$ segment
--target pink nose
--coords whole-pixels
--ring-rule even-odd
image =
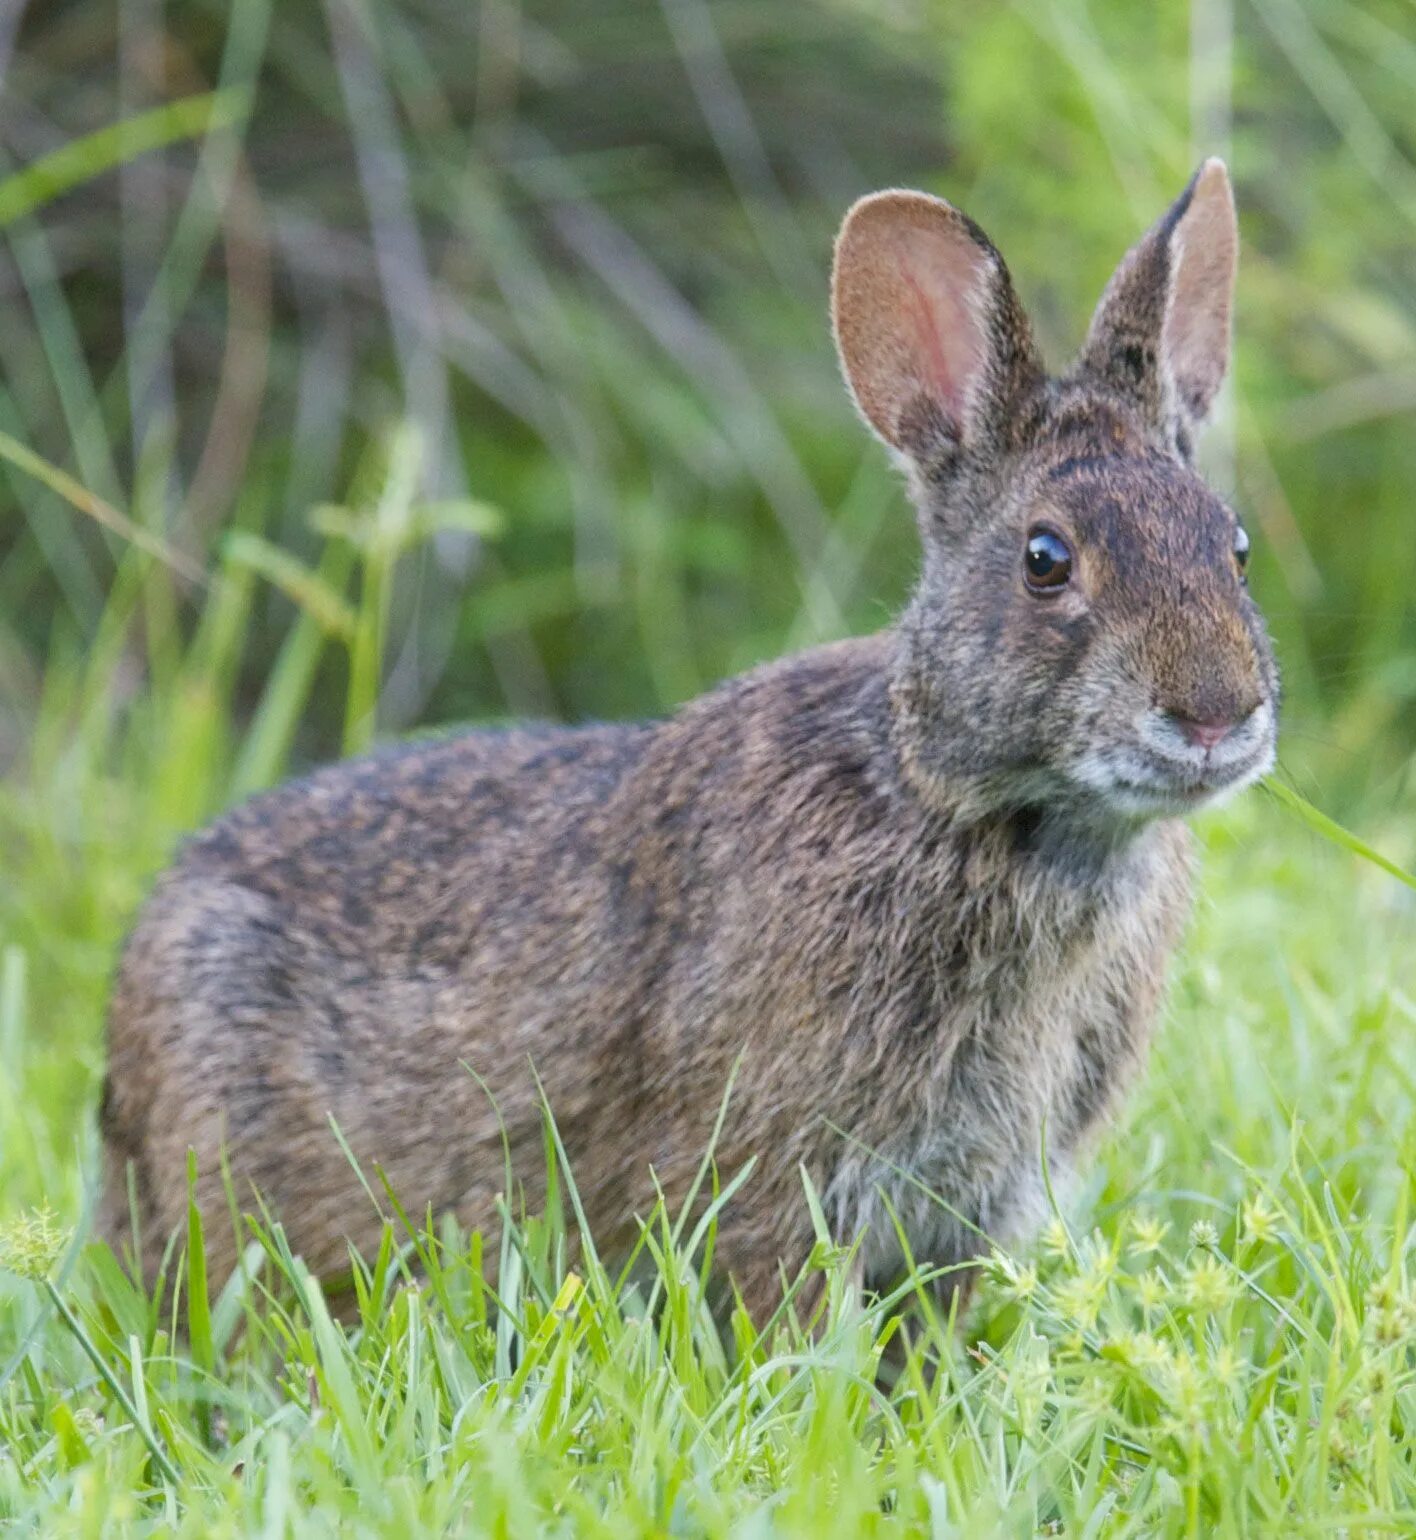
[[[1171,720],[1190,744],[1201,747],[1206,752],[1218,745],[1237,724],[1234,719],[1215,718],[1197,719],[1178,712],[1170,712]]]

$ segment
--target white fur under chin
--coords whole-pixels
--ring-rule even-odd
[[[1180,816],[1220,803],[1271,772],[1276,752],[1273,703],[1266,701],[1209,752],[1187,742],[1177,727],[1158,709],[1145,710],[1134,722],[1134,742],[1092,749],[1068,766],[1073,781],[1098,795],[1117,813],[1131,817]]]

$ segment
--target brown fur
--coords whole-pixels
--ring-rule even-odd
[[[182,1223],[187,1148],[197,1151],[200,1198],[220,1213],[223,1148],[243,1200],[258,1189],[319,1274],[375,1241],[378,1219],[328,1127],[332,1116],[360,1160],[381,1165],[408,1207],[454,1211],[467,1225],[492,1226],[506,1130],[516,1171],[533,1184],[541,1161],[540,1077],[598,1238],[625,1240],[655,1197],[650,1168],[672,1200],[683,1196],[705,1148],[735,1058],[744,1057],[717,1157],[724,1171],[760,1163],[728,1211],[718,1254],[759,1316],[813,1244],[798,1170],[809,1171],[842,1242],[862,1236],[862,1280],[880,1286],[900,1264],[887,1198],[922,1260],[958,1263],[1038,1210],[1040,1130],[1063,1167],[1140,1064],[1189,895],[1188,836],[1175,814],[1268,768],[1277,681],[1262,626],[1233,565],[1234,520],[1187,466],[1195,375],[1222,375],[1229,297],[1203,278],[1224,231],[1208,169],[1122,267],[1080,363],[1058,381],[1044,376],[1001,258],[963,215],[919,194],[883,194],[852,211],[839,248],[834,302],[843,362],[863,411],[905,461],[919,508],[926,561],[917,593],[896,627],[762,667],[653,724],[481,733],[413,744],[329,769],[247,804],[192,841],[144,909],[119,969],[110,1018],[105,1233],[126,1234],[128,1167],[150,1241]],[[1037,520],[1065,535],[1077,558],[1070,588],[1041,600],[1023,584],[1022,550]],[[1183,758],[1175,717],[1243,719],[1226,762]],[[212,1225],[215,1275],[235,1264],[230,1240]]]

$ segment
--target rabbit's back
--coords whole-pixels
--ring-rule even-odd
[[[597,823],[614,789],[637,760],[652,728],[638,723],[607,726],[478,731],[421,740],[335,765],[255,799],[221,819],[187,844],[171,881],[234,880],[298,911],[301,926],[334,952],[386,971],[462,965],[480,927],[509,905],[523,915],[539,900],[556,901],[558,867],[573,867],[577,849],[599,838]]]
[[[318,1270],[340,1265],[347,1237],[366,1242],[377,1226],[330,1123],[358,1157],[380,1167],[417,1210],[427,1202],[485,1221],[504,1182],[503,1132],[516,1154],[539,1151],[541,1120],[533,1064],[556,1090],[557,1115],[583,1139],[618,1115],[612,1089],[594,1067],[615,1045],[585,1040],[591,1021],[629,1030],[642,1003],[632,943],[617,957],[591,943],[615,879],[590,854],[604,848],[604,810],[653,729],[629,726],[478,732],[410,744],[327,769],[252,800],[192,840],[149,900],[122,956],[110,1009],[109,1072],[101,1118],[109,1152],[103,1226],[114,1238],[128,1233],[131,1196],[150,1231],[164,1236],[185,1211],[186,1150],[197,1151],[200,1194],[222,1211],[224,1158],[245,1204],[258,1189],[279,1211]],[[492,1076],[495,1108],[476,1076]]]

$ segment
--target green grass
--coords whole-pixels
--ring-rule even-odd
[[[1416,1309],[1411,1204],[1416,1165],[1415,801],[1416,609],[1410,602],[1414,178],[1406,131],[1415,66],[1406,0],[1093,0],[878,7],[841,0],[778,9],[734,0],[456,7],[169,0],[115,37],[104,7],[30,8],[5,72],[0,390],[0,1532],[42,1535],[993,1535],[1401,1535],[1416,1532]],[[1147,1074],[1046,1236],[990,1266],[974,1312],[953,1327],[932,1315],[916,1274],[885,1302],[853,1299],[829,1244],[825,1314],[714,1323],[703,1304],[713,1235],[650,1213],[632,1283],[572,1255],[574,1172],[549,1214],[523,1215],[485,1239],[391,1216],[385,1247],[356,1273],[356,1320],[335,1322],[272,1223],[248,1225],[245,1272],[210,1298],[201,1237],[230,1216],[194,1213],[167,1270],[188,1308],[183,1332],[87,1237],[106,988],[122,932],[177,839],[220,808],[308,764],[417,723],[655,712],[762,657],[877,623],[908,586],[917,548],[896,486],[842,396],[822,319],[828,239],[848,198],[872,185],[918,181],[962,202],[1003,246],[1053,357],[1066,350],[1118,254],[1211,150],[1235,167],[1244,236],[1234,406],[1211,445],[1216,477],[1255,533],[1254,581],[1285,665],[1284,780],[1205,822],[1204,889]]]

